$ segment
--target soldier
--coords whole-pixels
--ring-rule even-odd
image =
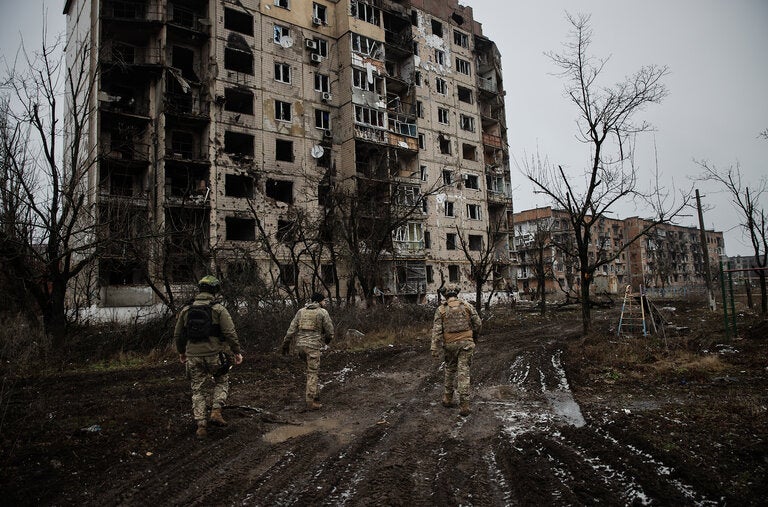
[[[202,387],[208,379],[213,379],[212,406],[210,414],[210,423],[223,426],[228,423],[222,418],[221,410],[227,399],[229,387],[228,372],[232,365],[231,353],[234,353],[234,364],[240,364],[243,359],[237,334],[231,317],[227,309],[215,298],[221,284],[215,276],[207,275],[198,282],[199,293],[190,304],[184,307],[179,314],[174,331],[176,347],[181,364],[186,364],[187,376],[191,382],[193,414],[197,424],[196,436],[201,440],[207,436],[206,405],[206,394]]]
[[[325,299],[321,293],[314,293],[308,303],[296,313],[287,331],[282,344],[282,352],[284,356],[289,353],[292,340],[296,336],[296,344],[293,352],[307,362],[307,375],[305,395],[308,410],[319,410],[323,405],[319,403],[318,382],[318,374],[323,343],[328,344],[332,339],[334,332],[333,324],[328,312],[324,307]]]
[[[437,309],[434,316],[431,346],[432,357],[438,358],[438,343],[443,342],[445,367],[444,388],[442,403],[443,407],[454,407],[453,398],[455,386],[458,390],[460,405],[460,415],[467,416],[470,412],[469,404],[470,388],[470,369],[475,346],[475,339],[481,328],[482,321],[474,307],[465,301],[458,298],[459,288],[456,284],[449,284],[444,291],[446,299]]]

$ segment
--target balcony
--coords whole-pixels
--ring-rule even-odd
[[[204,100],[198,95],[191,93],[166,93],[165,98],[165,114],[190,119],[194,119],[206,121],[209,119],[209,102]]]
[[[155,47],[129,44],[113,41],[110,45],[103,47],[99,53],[99,62],[108,67],[119,67],[125,69],[129,69],[135,67],[159,67],[162,62],[162,52],[159,47]]]
[[[498,149],[503,149],[504,145],[502,137],[496,135],[490,134],[484,132],[482,135],[483,144],[486,146]]]
[[[111,161],[127,163],[135,163],[143,165],[149,162],[150,144],[127,141],[114,140],[110,142],[105,142],[101,144],[101,156]]]
[[[355,138],[360,140],[383,144],[388,144],[387,135],[387,131],[382,129],[373,127],[356,124],[355,127]]]
[[[167,8],[168,12],[167,17],[167,24],[171,27],[178,28],[188,32],[193,35],[201,35],[207,38],[210,33],[211,21],[204,16],[192,9],[178,5],[174,3],[168,3]]]
[[[148,22],[159,23],[163,21],[163,14],[160,8],[155,5],[148,5],[147,2],[141,2],[117,0],[109,0],[102,2],[100,16],[102,20],[109,21],[118,21],[122,23],[129,22]]]

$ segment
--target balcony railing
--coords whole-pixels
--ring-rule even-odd
[[[165,96],[165,113],[194,117],[208,118],[209,114],[209,103],[201,99],[201,97],[190,94],[185,94],[167,93]]]
[[[101,144],[101,151],[102,155],[113,160],[132,161],[146,162],[149,161],[150,144],[131,142],[107,142]]]
[[[482,134],[483,144],[489,146],[500,149],[504,148],[503,147],[503,142],[502,137],[490,134],[484,133]]]
[[[125,21],[162,21],[163,17],[162,12],[159,7],[153,5],[149,5],[145,2],[139,2],[119,0],[110,0],[102,2],[101,8],[101,17],[105,19]]]
[[[193,10],[170,2],[167,7],[168,11],[168,24],[207,34],[210,32],[210,20]]]

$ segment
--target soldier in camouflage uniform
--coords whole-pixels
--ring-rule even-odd
[[[283,355],[287,355],[290,350],[291,342],[296,339],[294,353],[307,362],[307,375],[305,395],[308,410],[319,410],[322,406],[318,401],[319,397],[318,388],[318,376],[321,354],[325,344],[330,343],[334,333],[334,327],[328,312],[324,307],[325,299],[321,293],[314,293],[308,303],[296,313],[283,340],[282,349]]]
[[[474,307],[470,304],[458,298],[459,288],[454,284],[449,284],[445,289],[446,300],[437,308],[434,316],[431,346],[432,357],[439,357],[438,344],[442,341],[445,364],[444,391],[442,402],[444,407],[454,407],[453,400],[454,390],[457,386],[460,405],[460,415],[467,416],[470,412],[469,404],[470,388],[470,369],[475,346],[475,337],[481,329],[482,321]]]
[[[223,426],[227,424],[222,416],[221,411],[227,399],[229,388],[229,381],[230,354],[234,354],[234,364],[240,364],[243,359],[237,334],[231,316],[226,308],[214,298],[220,287],[220,280],[208,274],[197,283],[200,291],[191,304],[184,307],[179,314],[174,331],[176,347],[181,363],[186,365],[187,376],[191,382],[193,414],[197,424],[196,436],[201,439],[207,437],[206,404],[206,393],[203,388],[207,380],[213,379],[212,406],[209,422]],[[201,340],[190,340],[188,336],[187,325],[189,311],[192,306],[210,306],[211,326],[210,336]]]

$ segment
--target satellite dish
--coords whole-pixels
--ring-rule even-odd
[[[311,156],[316,159],[317,159],[323,156],[324,152],[324,148],[322,146],[318,145],[314,145],[311,149]]]
[[[293,46],[294,42],[293,38],[289,36],[285,36],[280,38],[280,40],[279,44],[284,48],[289,48]]]

